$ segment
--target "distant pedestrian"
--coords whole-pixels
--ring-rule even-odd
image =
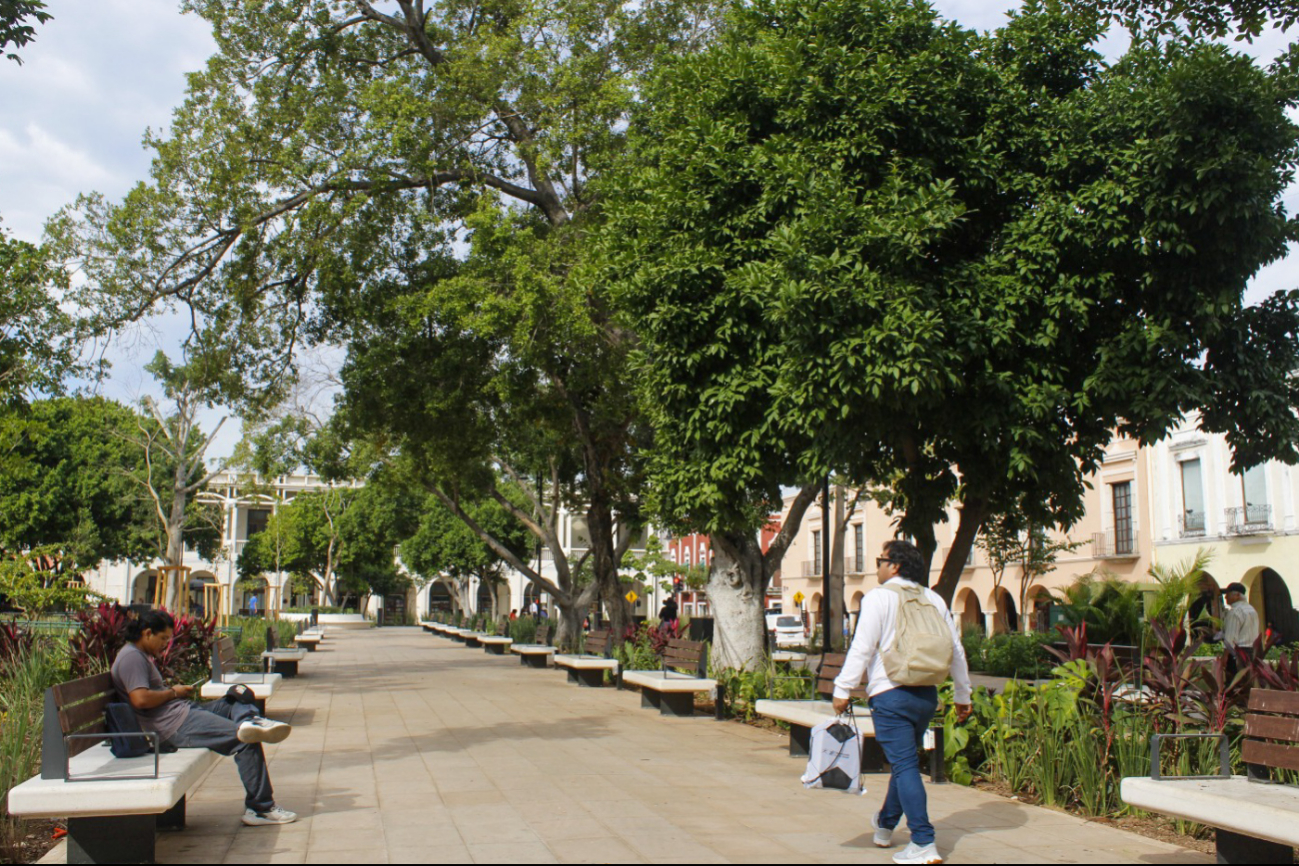
[[[663,604],[659,613],[660,626],[667,626],[676,623],[679,619],[679,609],[675,598],[669,596]]]
[[[943,599],[929,589],[926,563],[915,546],[905,541],[888,542],[877,560],[877,577],[882,586],[865,595],[855,634],[840,676],[835,680],[833,706],[837,714],[849,710],[851,692],[866,679],[874,735],[892,768],[884,807],[871,819],[876,847],[891,847],[893,831],[905,814],[912,837],[909,846],[892,858],[898,864],[935,864],[943,862],[927,812],[927,797],[919,767],[918,748],[938,709],[937,682],[950,674],[955,684],[955,703],[961,722],[970,716],[972,689],[960,633]],[[937,632],[915,626],[945,623],[951,639],[950,656],[945,641],[924,640]]]
[[[517,609],[511,609],[509,616],[509,620],[512,622],[517,620],[518,616]]]
[[[1223,616],[1223,644],[1228,656],[1227,663],[1227,675],[1233,678],[1240,668],[1240,655],[1252,652],[1254,646],[1260,635],[1260,625],[1258,613],[1247,599],[1247,589],[1242,583],[1235,582],[1228,585],[1224,592],[1228,607]]]

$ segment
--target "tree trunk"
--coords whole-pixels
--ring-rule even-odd
[[[566,599],[554,598],[554,606],[560,610],[550,612],[551,644],[566,652],[576,652],[578,643],[582,633],[582,620],[586,616],[580,604],[571,598]]]
[[[183,535],[186,498],[181,479],[177,478],[178,486],[174,491],[166,529],[167,546],[165,559],[168,566],[179,566],[183,565],[184,548]],[[164,605],[168,610],[178,610],[181,590],[177,585],[175,572],[167,573],[167,584]]]
[[[846,604],[845,595],[845,555],[844,546],[847,527],[845,513],[845,492],[843,487],[837,485],[833,490],[834,498],[832,547],[829,565],[830,577],[829,588],[830,620],[832,627],[827,643],[837,651],[844,650],[845,637],[843,631]]]
[[[587,510],[587,522],[591,540],[591,554],[594,579],[599,588],[599,595],[608,618],[608,625],[617,640],[620,640],[632,623],[630,606],[624,597],[624,591],[618,579],[618,564],[616,560],[616,535],[614,530],[612,510],[605,503],[593,503]]]
[[[988,506],[986,500],[976,497],[970,497],[959,509],[960,515],[957,529],[952,546],[943,565],[938,582],[933,588],[946,602],[950,607],[966,563],[978,532],[988,517]]]
[[[714,544],[714,556],[707,583],[707,594],[714,613],[715,630],[712,651],[712,665],[715,669],[758,670],[765,662],[766,647],[765,608],[764,599],[767,585],[762,552],[757,539],[746,534],[725,533],[722,538],[725,543]]]

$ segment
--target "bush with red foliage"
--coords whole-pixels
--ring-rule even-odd
[[[4,668],[11,660],[18,656],[27,654],[32,648],[34,641],[34,635],[30,632],[19,627],[17,623],[6,623],[0,622],[0,669]]]
[[[126,642],[126,628],[130,620],[130,613],[118,605],[102,604],[92,613],[78,613],[79,632],[70,639],[73,676],[84,676],[107,669]],[[192,680],[208,669],[216,630],[215,621],[186,616],[175,617],[176,623],[172,639],[156,662],[162,676],[166,682],[183,682]]]

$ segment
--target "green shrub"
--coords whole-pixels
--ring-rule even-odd
[[[45,690],[54,684],[71,679],[71,667],[67,649],[62,643],[50,640],[39,640],[16,651],[0,672],[0,806],[7,802],[9,789],[38,773],[40,761]],[[17,843],[25,834],[23,822],[12,818],[4,810],[0,815],[0,862],[18,862]],[[105,668],[98,666],[86,675],[102,672]]]
[[[740,717],[749,722],[756,717],[755,709],[757,701],[766,699],[783,700],[809,700],[815,697],[815,672],[807,669],[789,670],[768,660],[762,668],[750,671],[740,671],[732,669],[715,670],[710,668],[709,676],[717,680],[723,688],[723,706],[725,715],[729,717]]]
[[[510,623],[510,636],[515,644],[531,644],[535,643],[536,634],[540,624],[537,618],[530,616],[521,616]]]
[[[992,676],[1025,679],[1041,679],[1049,676],[1055,664],[1043,647],[1053,642],[1051,634],[1002,634],[978,641],[966,640],[967,656],[972,670],[979,671]]]

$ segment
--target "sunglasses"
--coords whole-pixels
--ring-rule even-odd
[[[887,563],[892,564],[896,564],[896,561],[888,557],[877,557],[876,562],[877,568],[881,567]]]

